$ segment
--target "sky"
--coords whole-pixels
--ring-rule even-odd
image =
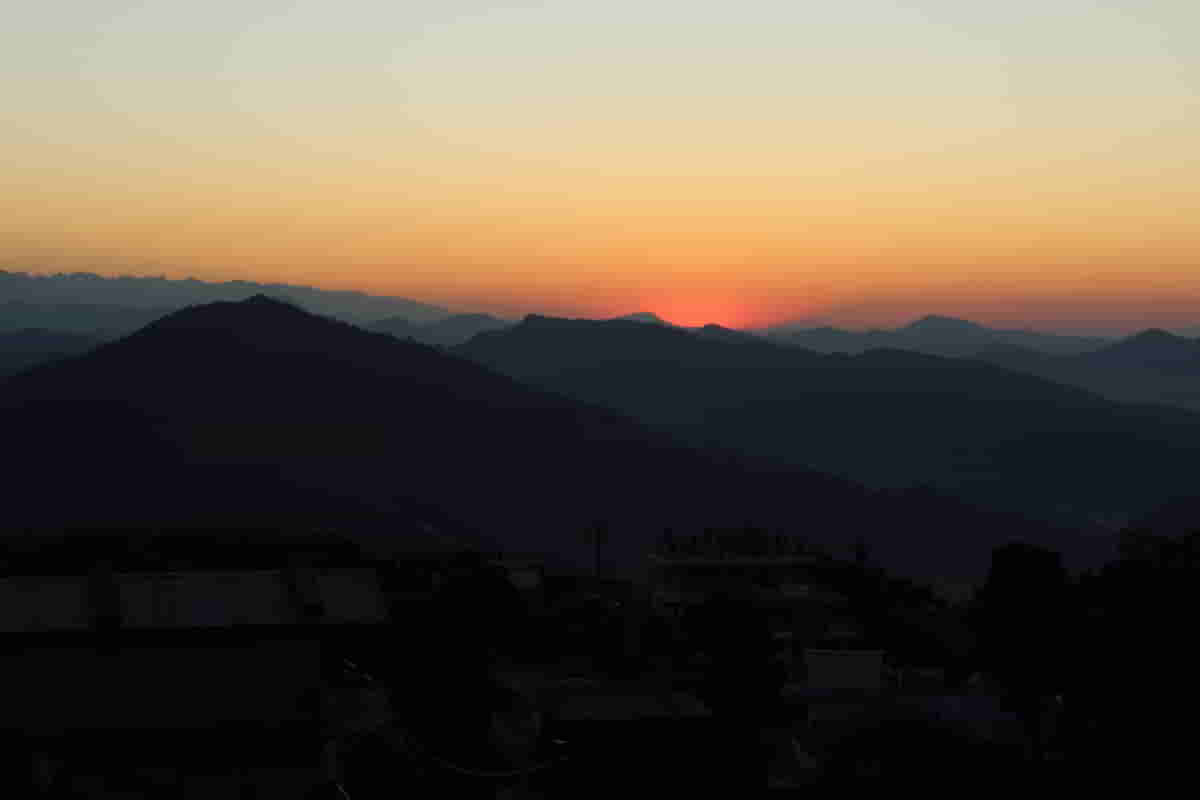
[[[43,272],[69,270],[292,282],[405,296],[462,310],[597,316],[648,310],[681,324],[763,325],[797,318],[865,327],[946,312],[983,322],[1093,331],[1200,325],[1200,7],[1194,0],[725,0],[574,0],[514,4],[476,0],[41,0],[10,7],[0,31],[0,206],[0,266]]]

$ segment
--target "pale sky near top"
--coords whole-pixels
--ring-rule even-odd
[[[287,280],[405,295],[465,308],[588,314],[651,309],[688,323],[706,319],[735,324],[801,316],[879,323],[930,311],[1077,325],[1200,322],[1200,3],[1187,0],[911,0],[685,2],[674,0],[539,3],[229,0],[136,2],[44,0],[7,9],[1,35],[0,202],[14,210],[0,224],[0,257],[8,266]]]

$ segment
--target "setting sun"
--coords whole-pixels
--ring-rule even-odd
[[[697,327],[709,324],[714,324],[733,328],[754,327],[753,312],[735,297],[718,297],[712,298],[680,296],[668,298],[656,298],[646,301],[642,309],[653,313],[663,320],[674,325],[685,327]]]
[[[735,290],[723,292],[655,294],[643,297],[641,310],[653,312],[666,322],[685,327],[696,327],[712,324],[734,329],[750,329],[763,327],[800,316],[809,316],[820,311],[811,298],[796,297],[789,294],[772,297]]]

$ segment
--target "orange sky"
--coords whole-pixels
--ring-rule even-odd
[[[604,316],[649,309],[675,322],[757,325],[800,317],[863,326],[946,312],[983,321],[1076,328],[1200,325],[1200,58],[1188,33],[1200,29],[1200,5],[1181,0],[1091,1],[851,0],[836,4],[611,0],[519,7],[473,0],[404,3],[217,0],[208,3],[45,0],[18,16],[6,74],[0,181],[0,259],[9,267],[48,272],[66,269],[292,282],[407,296],[464,310]]]

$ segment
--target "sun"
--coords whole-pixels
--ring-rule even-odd
[[[671,291],[664,288],[657,291],[643,293],[633,299],[637,306],[634,310],[653,313],[665,321],[679,326],[693,328],[711,324],[738,330],[755,330],[788,321],[810,317],[827,307],[813,290],[771,292],[751,289]]]
[[[709,324],[738,329],[755,327],[757,323],[755,309],[733,298],[689,298],[667,299],[659,298],[647,308],[668,323],[684,327],[698,327]]]

